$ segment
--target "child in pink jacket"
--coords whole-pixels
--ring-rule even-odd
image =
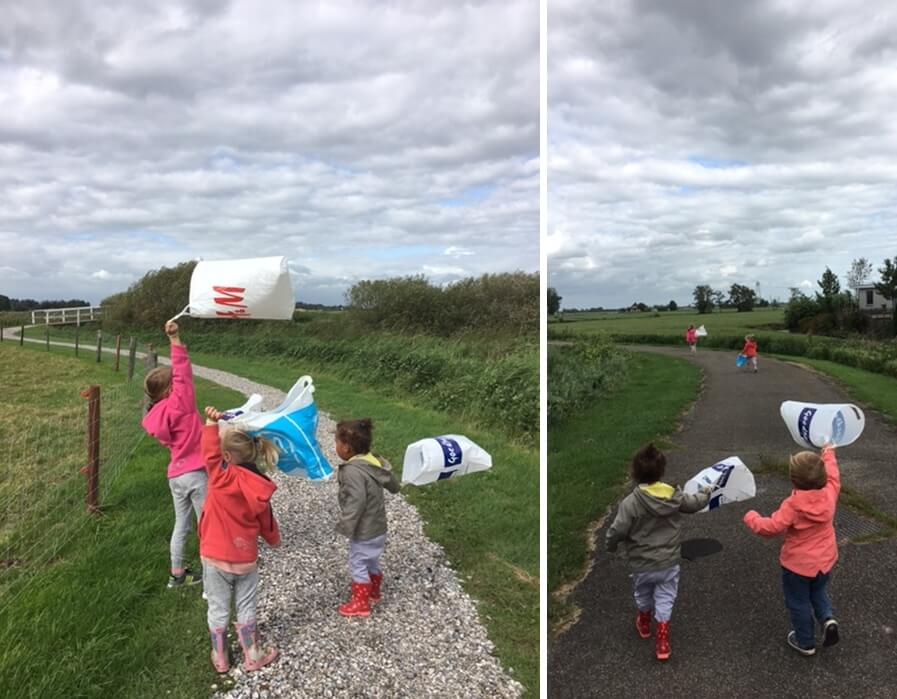
[[[191,366],[186,347],[181,343],[177,324],[169,320],[164,329],[170,341],[171,367],[158,367],[147,374],[143,384],[151,406],[142,421],[143,429],[169,450],[170,458],[167,468],[167,477],[175,508],[175,523],[170,542],[171,569],[168,588],[178,587],[186,583],[198,583],[202,581],[202,573],[193,573],[183,565],[184,545],[193,525],[192,514],[199,520],[206,494],[207,477],[201,453],[200,443],[203,425],[197,408]]]
[[[833,446],[826,445],[820,455],[807,451],[793,455],[790,460],[790,477],[795,490],[770,517],[766,518],[752,510],[745,514],[744,522],[755,534],[771,537],[785,532],[780,557],[785,602],[790,614],[793,630],[786,636],[789,646],[803,655],[815,655],[816,647],[813,616],[823,628],[823,647],[839,642],[838,628],[826,588],[838,555],[833,523],[840,486],[840,476]]]

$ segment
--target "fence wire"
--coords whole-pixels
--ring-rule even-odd
[[[97,522],[116,482],[144,437],[140,422],[143,412],[143,376],[149,365],[138,360],[132,381],[127,380],[126,357],[119,375],[96,382],[100,387],[100,418],[99,515],[88,515],[86,503],[87,483],[86,479],[89,401],[79,394],[90,383],[82,381],[90,371],[89,363],[72,364],[72,359],[17,348],[18,339],[7,344],[8,334],[0,348],[0,372],[5,395],[12,397],[0,419],[0,441],[7,449],[0,471],[0,614],[43,573],[65,557],[65,548]]]

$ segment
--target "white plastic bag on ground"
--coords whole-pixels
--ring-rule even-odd
[[[781,404],[780,413],[794,440],[800,445],[809,449],[818,449],[828,443],[838,446],[845,446],[854,442],[861,434],[865,425],[865,417],[863,411],[853,404],[819,404],[794,401],[786,401]]]
[[[751,499],[756,495],[756,486],[754,476],[738,456],[731,456],[701,471],[685,484],[683,491],[688,494],[694,494],[707,485],[715,485],[708,505],[700,512],[705,512],[715,509],[723,504]]]
[[[286,257],[265,257],[233,260],[205,261],[198,262],[191,277],[188,307],[173,319],[184,315],[206,318],[235,318],[285,320],[293,318],[295,303]]]
[[[242,429],[252,436],[261,436],[271,440],[281,451],[277,468],[291,476],[316,481],[327,480],[333,473],[332,468],[318,445],[316,438],[318,415],[313,396],[314,388],[311,376],[303,376],[294,385],[282,403],[272,410],[263,412],[257,411],[262,399],[258,394],[253,394],[243,406],[225,412],[225,416],[219,423],[222,429],[229,425]]]
[[[703,324],[696,329],[695,333],[697,337],[706,337],[708,333]]]
[[[487,470],[493,465],[491,455],[466,437],[459,435],[445,435],[439,437],[423,439],[411,444],[407,447],[403,463],[402,482],[420,486],[460,475]]]

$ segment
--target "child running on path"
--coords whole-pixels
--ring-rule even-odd
[[[337,610],[344,616],[370,616],[370,604],[380,602],[383,577],[379,562],[386,543],[387,527],[383,488],[398,494],[400,487],[387,460],[370,452],[372,440],[372,423],[370,419],[338,422],[335,438],[336,452],[343,462],[338,469],[340,517],[335,530],[349,538],[349,569],[352,581],[352,597]]]
[[[751,365],[755,374],[758,370],[757,345],[754,335],[750,334],[745,336],[745,342],[742,353]]]
[[[202,575],[183,567],[183,551],[187,537],[193,527],[193,514],[199,520],[206,494],[207,478],[200,450],[202,423],[197,409],[190,361],[186,348],[181,341],[177,324],[170,321],[164,327],[170,341],[171,367],[157,367],[145,375],[144,388],[151,405],[142,422],[143,429],[169,450],[170,458],[167,468],[167,475],[175,511],[175,522],[170,541],[170,574],[167,587],[174,588],[187,583],[201,583]]]
[[[236,607],[236,628],[244,659],[242,666],[245,671],[252,672],[272,662],[279,654],[274,647],[263,647],[259,644],[256,617],[258,535],[270,545],[278,547],[280,540],[279,529],[269,502],[277,487],[259,468],[260,464],[272,469],[278,461],[277,448],[267,439],[250,436],[236,428],[227,429],[220,437],[218,421],[223,414],[212,407],[205,407],[207,418],[201,441],[204,464],[209,476],[209,491],[200,524],[200,551],[206,572],[204,586],[208,602],[207,618],[212,646],[211,662],[219,673],[229,672],[226,636],[232,597]]]
[[[686,341],[689,346],[692,353],[696,353],[697,336],[697,332],[694,325],[692,323],[688,328],[685,335]]]
[[[641,638],[646,639],[651,635],[651,611],[657,621],[655,651],[658,661],[670,658],[669,625],[673,607],[677,596],[680,571],[682,513],[696,513],[707,505],[713,487],[703,488],[700,493],[690,495],[661,481],[665,471],[666,457],[651,443],[637,452],[631,464],[631,475],[637,485],[634,490],[621,501],[615,518],[606,535],[606,549],[613,553],[622,542],[632,576],[634,593],[637,608],[636,629]]]
[[[840,486],[840,476],[833,446],[825,446],[820,455],[809,451],[800,452],[790,457],[790,477],[795,490],[770,517],[762,517],[754,510],[745,513],[744,522],[755,534],[771,537],[785,532],[780,557],[785,604],[790,614],[792,628],[787,637],[787,644],[799,653],[809,656],[816,653],[816,640],[813,620],[814,614],[823,631],[823,646],[831,646],[839,641],[838,627],[826,588],[838,556],[837,546],[833,523]]]

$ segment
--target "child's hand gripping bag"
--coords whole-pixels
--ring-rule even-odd
[[[491,455],[466,437],[459,435],[445,435],[439,437],[423,439],[411,444],[407,447],[403,463],[402,482],[420,486],[457,476],[487,470],[493,465]]]
[[[736,359],[736,367],[742,367],[746,365],[747,361],[747,357],[743,354],[739,354]]]
[[[715,509],[723,504],[750,499],[756,495],[756,486],[753,474],[738,457],[734,456],[725,459],[712,466],[701,471],[688,481],[683,488],[683,492],[690,494],[696,494],[702,487],[713,486],[713,491],[707,506],[699,512],[705,512]]]
[[[286,320],[293,318],[295,301],[286,257],[266,257],[234,260],[202,261],[197,263],[191,277],[188,306],[172,320],[184,315],[205,318],[232,318]]]
[[[303,376],[293,386],[282,403],[271,411],[257,412],[252,409],[258,406],[260,400],[253,402],[254,395],[242,406],[227,413],[243,412],[226,418],[232,426],[242,429],[252,436],[261,436],[271,440],[281,451],[277,466],[280,470],[291,476],[316,481],[324,481],[333,474],[332,468],[320,449],[316,439],[318,415],[313,396],[314,388],[311,376]],[[250,405],[250,410],[243,409]]]
[[[796,401],[784,401],[780,407],[780,413],[793,439],[800,445],[809,449],[819,449],[827,443],[837,446],[845,446],[854,442],[862,433],[865,423],[865,416],[861,409],[851,404],[826,404],[804,403]]]

